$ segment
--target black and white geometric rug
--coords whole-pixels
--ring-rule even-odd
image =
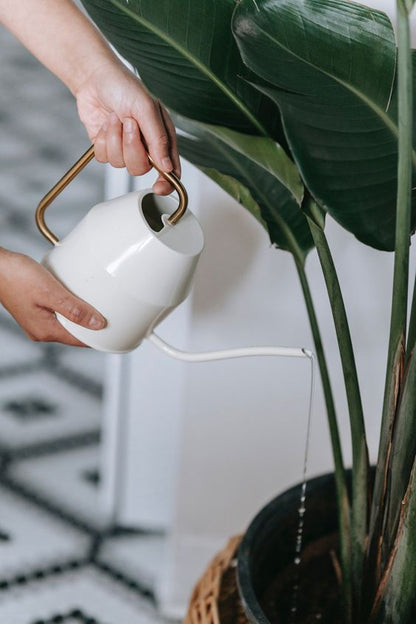
[[[94,351],[31,343],[8,314],[0,308],[0,624],[153,624],[168,622],[159,615],[154,598],[154,581],[160,566],[163,537],[135,530],[104,526],[97,509],[98,459],[104,357]],[[38,201],[88,146],[88,139],[78,119],[74,102],[67,90],[6,31],[0,29],[0,246],[27,254],[39,260],[49,248],[35,228],[34,213]],[[60,237],[70,229],[87,209],[102,198],[103,167],[92,163],[49,211],[48,222]]]

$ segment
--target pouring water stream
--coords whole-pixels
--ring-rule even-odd
[[[294,584],[292,590],[292,595],[290,615],[290,619],[289,624],[296,624],[298,605],[299,577],[299,566],[301,562],[301,556],[303,544],[304,522],[304,517],[306,509],[306,500],[307,480],[308,462],[310,442],[312,415],[315,390],[315,362],[314,355],[309,352],[311,364],[311,379],[309,396],[309,400],[305,446],[303,461],[302,476],[302,482],[299,501],[298,514],[298,523],[296,535],[295,554],[293,563],[296,567],[296,574]]]

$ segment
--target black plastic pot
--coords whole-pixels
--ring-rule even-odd
[[[293,562],[295,555],[296,537],[299,520],[299,512],[301,484],[285,492],[274,499],[260,511],[251,523],[244,536],[238,552],[238,581],[241,600],[249,621],[255,624],[271,624],[261,607],[259,598],[275,576]],[[337,531],[337,517],[335,488],[333,474],[328,474],[308,481],[306,493],[306,511],[304,519],[303,546]]]

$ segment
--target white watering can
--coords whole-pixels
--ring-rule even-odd
[[[70,233],[61,241],[49,230],[44,221],[45,210],[60,193],[88,163],[95,156],[92,146],[45,196],[37,207],[36,222],[41,232],[55,246],[43,259],[44,266],[73,293],[95,307],[107,320],[107,326],[100,330],[90,330],[70,321],[60,314],[56,314],[58,320],[69,332],[85,344],[98,350],[116,353],[125,353],[135,349],[145,337],[170,357],[190,362],[202,362],[244,357],[269,356],[308,358],[311,363],[311,391],[309,413],[312,405],[314,358],[309,350],[296,347],[254,346],[198,353],[184,352],[168,344],[152,331],[189,293],[196,266],[204,244],[202,230],[196,218],[187,208],[187,192],[175,174],[162,172],[149,157],[151,164],[173,185],[179,196],[179,205],[170,197],[162,197],[153,193],[151,189],[132,193],[95,205]]]
[[[187,297],[204,242],[202,230],[196,218],[187,208],[187,192],[175,174],[160,171],[149,157],[151,164],[173,185],[179,196],[179,206],[172,197],[157,196],[151,189],[132,193],[95,205],[70,233],[61,241],[49,230],[44,221],[45,210],[57,196],[88,163],[94,156],[93,145],[39,203],[36,213],[36,222],[41,232],[55,246],[43,260],[44,266],[73,293],[96,308],[107,320],[106,328],[96,331],[85,328],[57,314],[58,321],[73,335],[88,346],[107,352],[124,353],[135,349],[157,324]]]

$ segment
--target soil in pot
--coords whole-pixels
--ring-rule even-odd
[[[343,624],[342,601],[339,579],[337,555],[338,542],[337,533],[310,542],[303,551],[300,565],[291,564],[282,569],[270,582],[260,597],[260,603],[271,624]]]

